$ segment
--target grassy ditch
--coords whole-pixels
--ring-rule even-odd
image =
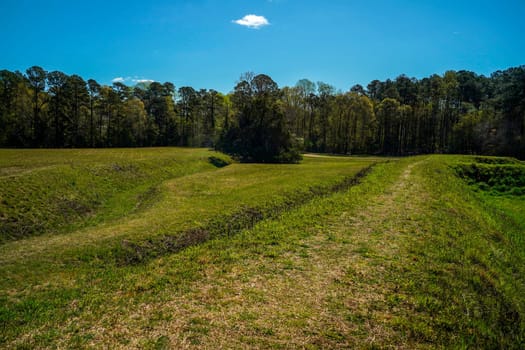
[[[266,219],[274,219],[283,213],[305,204],[315,198],[328,196],[338,192],[347,190],[352,186],[357,185],[372,169],[374,164],[360,170],[354,175],[345,178],[336,183],[326,186],[313,186],[306,190],[298,190],[284,195],[281,201],[273,202],[269,205],[264,203],[258,207],[244,207],[230,214],[214,217],[201,227],[197,227],[172,235],[164,235],[143,241],[136,242],[124,240],[121,245],[112,255],[116,258],[118,264],[137,264],[164,255],[181,251],[181,250],[204,242],[213,238],[233,236],[244,230],[250,229],[259,222]]]
[[[524,213],[525,203],[525,163],[512,158],[490,157],[482,157],[466,158],[457,162],[454,166],[459,177],[463,179],[476,191],[479,201],[485,204],[491,211],[494,216],[501,220],[504,225],[503,231],[506,233],[506,237],[515,243],[516,253],[525,258],[525,249],[519,249],[525,246],[525,217]]]
[[[509,158],[485,157],[473,157],[471,161],[465,162],[461,162],[455,166],[456,171],[460,177],[464,179],[471,185],[482,191],[491,191],[495,193],[521,196],[525,194],[525,164],[515,159]]]

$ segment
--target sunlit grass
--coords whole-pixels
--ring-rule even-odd
[[[152,149],[64,150],[0,150],[0,180],[2,184],[0,188],[0,242],[49,233],[54,234],[109,221],[146,207],[158,193],[156,187],[165,180],[199,172],[217,170],[216,166],[210,162],[210,157],[219,158],[229,161],[227,156],[203,149],[154,148]]]
[[[524,341],[525,275],[523,232],[522,196],[506,197],[480,192],[455,175],[454,165],[469,158],[457,156],[414,157],[388,162],[381,158],[307,157],[301,165],[233,164],[213,172],[201,172],[163,182],[159,187],[160,198],[144,209],[114,221],[81,230],[11,242],[0,247],[0,273],[6,277],[0,286],[0,318],[4,331],[0,340],[7,347],[43,347],[182,348],[191,346],[213,348],[520,348]],[[196,227],[205,227],[215,218],[227,218],[242,208],[277,208],[299,192],[312,188],[325,192],[279,212],[232,236],[218,236],[174,254],[166,254],[132,265],[120,265],[105,255],[114,253],[124,239],[148,246],[150,240]],[[360,184],[330,193],[329,188],[373,163],[378,162]]]

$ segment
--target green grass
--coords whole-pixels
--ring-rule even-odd
[[[512,240],[519,247],[525,247],[525,217],[524,213],[525,203],[525,163],[512,158],[484,157],[466,157],[454,166],[459,176],[465,179],[468,184],[477,192],[478,200],[490,208],[490,212],[495,216],[499,218],[504,226],[503,229],[507,234],[507,238]],[[525,249],[519,250],[516,251],[525,258]]]
[[[110,291],[118,289],[119,277],[126,267],[120,267],[122,260],[113,258],[127,254],[130,244],[142,246],[147,253],[156,237],[174,237],[193,229],[226,222],[236,224],[239,214],[245,213],[248,209],[257,210],[264,215],[279,215],[272,208],[286,209],[300,204],[298,200],[308,200],[327,191],[334,190],[347,179],[379,159],[328,158],[308,158],[300,165],[260,165],[234,164],[212,172],[200,172],[166,181],[158,185],[160,199],[152,203],[144,210],[132,212],[125,216],[83,228],[57,232],[6,243],[0,246],[1,271],[3,278],[0,282],[2,292],[1,297],[5,303],[1,313],[6,331],[3,336],[12,338],[24,330],[47,323],[51,317],[55,322],[64,321],[64,312],[57,311],[66,308],[66,304],[79,298],[99,303],[100,299],[85,291],[93,291],[90,287],[94,280],[101,280],[103,297]],[[207,160],[209,152],[200,151]],[[192,276],[193,272],[189,269],[184,275]],[[150,163],[159,161],[151,158]]]
[[[22,255],[33,263],[36,256],[54,259],[57,250],[69,260],[85,260],[97,262],[99,259],[104,264],[113,259],[115,254],[119,256],[126,252],[130,242],[134,244],[165,236],[176,237],[185,231],[227,221],[236,224],[232,218],[237,214],[243,214],[246,210],[269,211],[273,208],[285,206],[294,198],[299,200],[316,188],[323,190],[335,186],[377,160],[373,158],[353,160],[342,158],[309,158],[299,165],[277,165],[235,164],[213,172],[203,172],[166,181],[157,186],[163,199],[150,205],[147,209],[127,215],[120,220],[106,221],[96,226],[64,233],[35,238],[0,246],[0,251],[6,251],[0,259],[7,265],[11,258],[19,265],[19,256]],[[118,210],[119,203],[115,203],[111,210]]]
[[[226,156],[202,149],[153,148],[149,149],[69,150],[0,150],[0,180],[2,184],[0,188],[0,242],[19,239],[35,235],[64,232],[109,221],[149,206],[160,194],[157,187],[165,180],[200,172],[216,170],[218,163],[213,159],[221,159],[226,163],[231,161]]]
[[[163,182],[158,186],[159,198],[145,209],[97,225],[6,243],[0,246],[0,346],[9,348],[62,347],[85,348],[313,348],[523,348],[525,338],[525,257],[523,197],[483,191],[456,175],[456,166],[473,161],[473,157],[451,156],[414,157],[387,162],[379,158],[307,157],[301,165],[233,164],[212,172],[198,172]],[[228,228],[227,221],[240,224],[232,234],[210,236],[175,253],[168,250],[132,264],[113,259],[124,251],[122,244],[149,251],[170,237]],[[358,183],[339,185],[376,161],[377,165]]]
[[[433,156],[426,161],[415,173],[421,180],[423,193],[427,193],[425,203],[418,217],[418,235],[412,238],[408,248],[408,258],[413,257],[413,262],[408,261],[396,272],[404,278],[399,280],[408,308],[399,320],[399,328],[412,339],[431,344],[438,343],[447,347],[466,348],[522,348],[525,340],[525,298],[525,264],[524,257],[525,245],[523,239],[512,239],[518,234],[523,237],[523,229],[508,220],[512,213],[497,206],[486,200],[491,193],[481,194],[469,188],[451,169],[458,161],[463,162],[466,157],[461,158]]]

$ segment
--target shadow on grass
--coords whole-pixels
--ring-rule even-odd
[[[224,167],[232,163],[224,159],[218,158],[220,157],[210,156],[208,159],[209,163],[210,163],[215,166],[215,167],[220,168]]]

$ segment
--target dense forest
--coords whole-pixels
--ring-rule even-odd
[[[267,75],[244,74],[232,92],[226,95],[214,90],[196,89],[186,86],[177,89],[172,83],[140,83],[133,87],[117,82],[109,86],[58,71],[48,72],[36,65],[23,72],[0,71],[0,147],[120,147],[143,146],[194,146],[217,147],[243,155],[242,151],[231,149],[233,142],[235,147],[263,147],[256,151],[263,155],[276,142],[288,143],[288,151],[297,146],[306,151],[354,154],[360,153],[402,155],[425,153],[466,153],[510,155],[525,159],[525,65],[495,72],[488,77],[468,71],[453,71],[420,79],[412,78],[402,75],[393,80],[374,80],[365,87],[356,84],[346,92],[337,91],[330,84],[302,79],[295,86],[281,88]],[[295,155],[280,154],[282,162]]]

